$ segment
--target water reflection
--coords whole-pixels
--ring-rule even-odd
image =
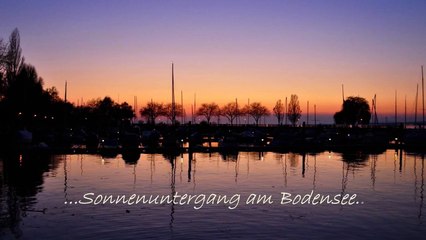
[[[378,155],[372,155],[370,165],[370,175],[371,183],[373,190],[375,190],[376,178],[376,172],[378,157]]]
[[[226,152],[220,152],[221,156],[224,161],[229,161],[236,162],[238,159],[239,152],[237,151],[228,151]]]
[[[192,167],[192,163],[194,160],[194,154],[193,152],[189,152],[188,155],[188,169],[187,174],[188,178],[188,182],[191,182],[191,175]]]
[[[122,157],[126,164],[133,165],[137,164],[137,163],[140,158],[140,151],[138,150],[127,150],[122,152]]]
[[[176,193],[176,165],[177,157],[179,156],[178,152],[171,151],[173,152],[168,152],[163,154],[163,157],[170,162],[170,168],[171,166],[170,173],[170,195],[171,197],[175,195]],[[170,218],[169,227],[172,233],[173,233],[173,228],[175,209],[175,201],[170,204],[171,211],[170,209]]]
[[[44,174],[58,168],[60,161],[53,161],[48,155],[12,154],[0,156],[0,190],[0,236],[5,232],[9,231],[13,236],[17,238],[21,237],[23,233],[21,229],[22,217],[26,216],[28,212],[43,214],[47,211],[44,207],[42,209],[35,207],[37,200],[36,195],[43,190]],[[62,158],[60,155],[58,159]]]
[[[423,214],[424,196],[424,154],[415,154],[392,150],[388,150],[382,153],[357,151],[350,152],[298,153],[248,152],[224,153],[170,152],[162,154],[148,154],[124,153],[113,159],[98,155],[34,156],[4,156],[0,158],[1,180],[0,210],[1,216],[1,236],[12,236],[16,238],[29,238],[34,231],[45,239],[53,238],[43,224],[54,223],[56,233],[63,232],[67,229],[88,226],[83,236],[91,238],[100,237],[118,238],[135,237],[143,232],[142,237],[170,238],[182,236],[183,232],[190,232],[192,238],[202,237],[202,232],[209,231],[216,237],[224,237],[216,231],[219,227],[226,236],[234,237],[259,232],[265,235],[289,233],[293,236],[303,237],[304,232],[297,230],[301,227],[320,236],[332,224],[337,231],[356,232],[334,223],[343,221],[357,229],[361,228],[372,230],[371,225],[375,220],[381,227],[374,230],[382,237],[389,237],[394,228],[415,237],[416,233],[426,233]],[[191,206],[170,205],[154,206],[148,205],[136,206],[128,211],[129,206],[110,206],[74,207],[64,206],[63,202],[77,200],[86,192],[129,194],[135,193],[168,195],[172,196],[178,193],[198,194],[202,193],[239,194],[260,193],[277,197],[282,190],[293,194],[313,191],[320,193],[348,194],[357,193],[366,204],[357,207],[309,206],[282,207],[277,202],[270,206],[242,206],[233,211],[224,210],[221,206],[211,206],[196,212]],[[113,225],[118,229],[119,235],[102,235],[105,224]],[[265,229],[256,228],[255,222],[261,222]],[[386,213],[386,225],[379,223]],[[231,226],[230,222],[237,223],[239,231]],[[75,238],[84,233],[71,233],[71,237]],[[311,230],[311,222],[316,222],[315,230]]]
[[[420,197],[419,211],[418,218],[420,223],[422,223],[422,212],[424,200],[424,153],[421,157],[421,178],[420,193]]]
[[[313,182],[313,189],[315,192],[316,188],[316,182],[317,170],[316,155],[314,155],[314,167]]]
[[[63,164],[64,180],[64,191],[63,189],[64,197],[65,201],[69,201],[68,194],[67,195],[68,190],[67,192],[68,186],[68,170],[67,165],[67,161],[66,157]]]
[[[365,167],[366,163],[366,162],[369,158],[370,155],[368,153],[361,151],[346,151],[341,153],[340,152],[343,161],[347,163],[348,163],[349,167],[354,168],[356,168]]]
[[[413,167],[414,183],[413,190],[414,190],[413,194],[413,198],[416,203],[418,202],[418,213],[417,217],[420,225],[421,224],[423,223],[422,212],[423,212],[424,196],[424,177],[425,165],[424,161],[425,159],[425,155],[423,154],[409,154],[413,156],[414,160]]]

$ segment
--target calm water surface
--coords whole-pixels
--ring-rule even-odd
[[[377,154],[369,154],[360,152],[344,153],[327,152],[315,154],[241,152],[237,154],[197,153],[174,156],[165,156],[161,154],[142,154],[131,162],[125,161],[121,155],[106,157],[95,155],[17,156],[4,157],[0,159],[1,206],[0,238],[9,239],[17,238],[26,239],[143,239],[147,238],[170,239],[239,239],[282,238],[335,239],[340,238],[359,239],[372,238],[401,239],[424,239],[426,232],[424,209],[424,156],[390,150]],[[228,197],[240,196],[239,204],[196,204],[192,201],[188,204],[75,204],[74,201],[89,201],[82,196],[87,193],[94,193],[94,198],[99,195],[153,195],[165,196],[177,194],[206,195],[216,194]],[[358,204],[344,205],[281,204],[281,192],[303,195],[312,192],[326,195],[357,194]],[[264,204],[247,204],[246,201],[250,194],[271,196],[271,202]]]

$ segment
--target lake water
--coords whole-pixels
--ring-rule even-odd
[[[7,239],[136,239],[156,238],[161,239],[281,239],[285,238],[314,239],[363,239],[367,238],[388,239],[424,239],[426,232],[424,210],[424,156],[388,150],[386,152],[371,154],[356,151],[349,153],[326,152],[317,154],[239,152],[231,154],[209,153],[196,153],[173,156],[165,156],[161,154],[142,154],[131,162],[124,161],[121,155],[106,157],[98,155],[9,156],[0,158],[1,201],[0,238]],[[111,196],[113,200],[122,195],[128,199],[133,195],[163,198],[175,196],[175,202],[154,202],[149,203],[130,201],[126,203],[99,203],[104,197]],[[354,197],[343,204],[320,203],[312,199],[319,193],[319,198],[329,195],[333,201],[335,195]],[[282,198],[283,194],[298,204],[293,204]],[[298,194],[306,200],[302,205],[298,198]],[[308,202],[308,195],[313,192],[312,196]]]

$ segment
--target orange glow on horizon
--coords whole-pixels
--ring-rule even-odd
[[[342,102],[341,81],[328,79],[312,81],[303,80],[308,78],[288,77],[284,78],[278,75],[272,76],[267,76],[268,80],[263,82],[261,77],[244,77],[235,78],[225,75],[213,74],[199,78],[197,72],[184,74],[179,72],[174,75],[176,84],[175,90],[176,102],[181,104],[181,91],[183,91],[184,106],[187,113],[191,112],[191,106],[194,102],[195,94],[197,107],[204,103],[215,102],[221,106],[229,102],[234,102],[237,98],[239,105],[243,106],[249,102],[260,102],[271,110],[279,98],[284,104],[286,96],[289,100],[292,93],[298,95],[302,112],[306,112],[307,101],[310,101],[310,112],[313,112],[313,106],[316,105],[318,114],[332,114],[341,109]],[[126,102],[133,106],[135,95],[137,99],[138,110],[151,100],[158,102],[171,103],[171,86],[169,74],[166,69],[160,73],[156,73],[154,68],[149,74],[141,74],[141,76],[113,76],[102,78],[106,76],[74,75],[68,78],[68,100],[76,104],[86,103],[90,100],[108,96],[118,103]],[[380,81],[359,81],[359,85],[356,81],[345,85],[345,97],[352,96],[360,96],[366,98],[371,107],[371,100],[377,93],[377,112],[384,114],[394,113],[394,86],[382,85]],[[414,112],[414,101],[416,78],[412,76],[414,86],[404,85],[399,85],[398,108],[401,114],[404,109],[404,97],[407,96],[407,111],[410,113]],[[63,86],[56,86],[63,98]],[[127,79],[120,81],[113,81],[109,79]],[[46,81],[48,88],[50,81]]]

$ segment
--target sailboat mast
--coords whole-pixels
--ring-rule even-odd
[[[314,126],[316,126],[316,121],[317,123],[316,118],[316,104],[314,104]]]
[[[65,88],[64,101],[67,102],[67,81],[65,81]]]
[[[193,122],[196,123],[196,110],[197,112],[196,107],[196,93],[194,93],[194,97],[193,112]]]
[[[184,124],[185,120],[184,118],[185,116],[183,104],[183,92],[181,89],[181,108],[182,112],[181,115],[182,113],[181,120],[182,124]]]
[[[172,118],[172,125],[175,125],[176,117],[175,101],[174,84],[174,63],[172,63],[172,114],[171,112]]]
[[[133,105],[134,109],[133,109],[135,114],[134,118],[136,121],[137,117],[137,96],[134,96],[134,107]]]
[[[249,123],[249,115],[247,112],[246,117],[247,121],[246,122],[247,126]],[[248,98],[247,106],[250,106],[250,98]]]
[[[397,90],[395,90],[395,125],[397,125]]]
[[[192,116],[191,114],[192,118],[192,123],[195,123],[194,118],[194,106],[195,105],[191,104],[191,112]]]
[[[377,109],[377,102],[376,93],[374,96],[374,115],[375,119],[374,123],[377,124],[378,124]]]
[[[404,113],[404,126],[408,125],[407,124],[407,97],[405,94],[405,98]]]
[[[374,96],[372,99],[371,114],[372,112],[372,123],[374,124],[375,123],[374,108],[374,103],[375,105],[374,100]]]
[[[423,69],[423,65],[421,66],[422,78],[422,125],[424,128],[425,122],[425,108],[424,103],[425,105],[424,92],[424,78]]]
[[[415,101],[415,117],[414,122],[416,126],[417,124],[417,118],[418,102],[418,93],[419,85],[417,84],[416,94]]]
[[[288,112],[288,108],[287,97],[285,99],[285,125],[287,125]]]
[[[306,124],[309,125],[309,101],[307,101],[307,120]]]
[[[238,105],[238,101],[236,97],[235,101],[236,107],[236,120],[235,118],[236,125],[238,125],[239,117],[238,118],[239,114]]]

